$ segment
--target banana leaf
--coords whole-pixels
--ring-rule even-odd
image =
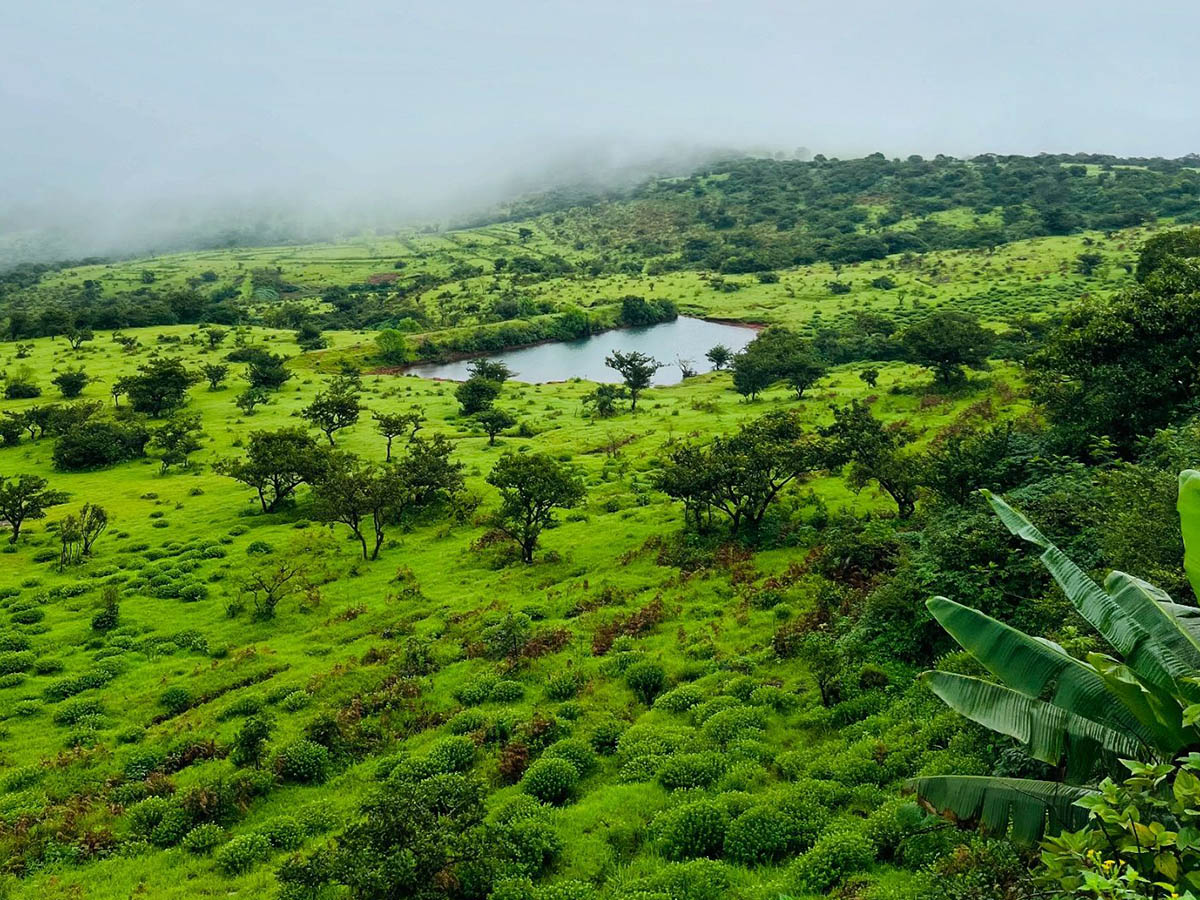
[[[1098,793],[1095,788],[1033,780],[979,776],[938,776],[915,779],[906,785],[929,810],[964,825],[978,825],[986,834],[1003,835],[1011,826],[1011,838],[1018,843],[1033,844],[1047,834],[1078,830],[1088,821],[1088,811],[1074,804],[1083,797]]]
[[[1200,600],[1200,471],[1189,469],[1180,473],[1177,510],[1180,516],[1181,528],[1185,549],[1184,568],[1195,595]]]

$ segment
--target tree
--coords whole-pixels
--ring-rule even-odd
[[[228,334],[227,330],[218,326],[210,326],[202,330],[210,349],[217,349],[224,341]]]
[[[83,343],[92,341],[95,338],[92,329],[86,327],[82,328],[71,327],[67,331],[65,335],[72,349],[76,351],[80,350]]]
[[[902,449],[914,439],[912,433],[902,425],[886,425],[873,416],[868,406],[856,400],[844,407],[833,407],[834,422],[819,431],[829,441],[825,449],[826,463],[831,469],[850,465],[847,480],[852,490],[859,491],[873,480],[894,499],[900,518],[909,518],[915,510],[920,470],[918,458]]]
[[[331,447],[335,446],[334,433],[355,424],[358,420],[362,408],[356,382],[348,377],[337,377],[326,392],[318,393],[311,403],[301,411],[301,415],[325,434]]]
[[[503,362],[479,358],[469,362],[467,368],[470,378],[479,378],[495,382],[502,383],[510,379],[513,373],[509,366]]]
[[[269,395],[263,388],[251,386],[244,391],[235,398],[235,404],[245,415],[249,416],[253,415],[256,407],[265,404],[269,402]]]
[[[301,587],[307,571],[305,561],[286,558],[277,558],[264,561],[252,567],[239,580],[238,587],[242,595],[250,600],[254,607],[254,618],[261,620],[274,619],[278,604],[296,593]]]
[[[59,524],[58,529],[61,546],[59,569],[81,562],[84,557],[90,555],[93,544],[107,528],[109,521],[106,511],[101,507],[89,503],[84,505],[79,514],[69,514]],[[106,607],[114,618],[118,614],[106,597]],[[115,605],[115,593],[110,602]]]
[[[755,400],[758,394],[769,387],[777,378],[773,361],[759,354],[745,350],[733,356],[731,366],[733,388],[749,401]]]
[[[82,369],[69,369],[52,378],[51,383],[58,387],[63,397],[67,399],[72,399],[78,396],[89,382],[89,378]]]
[[[618,403],[628,397],[627,391],[622,387],[610,384],[599,384],[594,390],[583,396],[582,401],[583,405],[591,407],[595,415],[600,418],[608,418],[616,415],[619,410]]]
[[[805,391],[823,377],[827,370],[826,366],[813,354],[805,350],[796,353],[782,360],[778,370],[783,379],[795,390],[798,400],[802,399]]]
[[[1090,251],[1077,254],[1074,268],[1077,273],[1086,277],[1093,276],[1103,263],[1103,257],[1099,252]]]
[[[229,755],[230,760],[235,765],[241,767],[260,767],[266,755],[268,742],[271,736],[272,728],[272,721],[265,713],[248,717],[236,733]]]
[[[923,803],[967,826],[978,824],[994,834],[1011,826],[1014,839],[1036,842],[1043,833],[1079,829],[1088,823],[1088,806],[1110,794],[1111,782],[1097,783],[1100,776],[1119,777],[1122,760],[1151,763],[1170,760],[1200,745],[1200,693],[1192,680],[1200,667],[1200,645],[1196,638],[1200,609],[1175,604],[1164,592],[1124,572],[1111,572],[1100,587],[1023,516],[990,493],[987,498],[1008,531],[1040,550],[1041,559],[1073,607],[1111,647],[1114,655],[1093,652],[1083,661],[1049,641],[1027,635],[973,609],[939,596],[926,603],[936,620],[995,680],[937,670],[922,674],[922,680],[941,699],[965,717],[1018,742],[1027,755],[1054,768],[1066,783],[1013,778],[946,776],[918,778],[911,785]],[[1200,591],[1200,472],[1186,471],[1180,475],[1179,510],[1185,548],[1185,569],[1195,591]],[[1155,826],[1147,824],[1144,834],[1153,835]]]
[[[863,369],[859,372],[860,379],[867,385],[872,388],[876,387],[880,372],[878,367],[870,366]]]
[[[554,509],[572,508],[582,501],[585,493],[582,479],[571,470],[548,455],[540,453],[524,454],[506,453],[487,476],[487,481],[501,492],[501,504],[494,521],[500,530],[519,544],[524,563],[531,563],[541,531],[554,522]]]
[[[664,365],[653,358],[639,351],[624,352],[615,351],[605,359],[606,366],[618,372],[622,377],[630,398],[631,412],[636,412],[637,399],[642,390],[650,386],[653,376]]]
[[[533,236],[534,232],[527,227],[522,226],[518,228],[518,238],[521,243],[525,243]]]
[[[197,381],[197,376],[192,373],[178,359],[157,358],[139,367],[138,374],[120,379],[121,386],[133,410],[155,417],[160,417],[181,406],[185,401],[188,388]]]
[[[374,413],[373,418],[376,423],[376,430],[387,439],[385,460],[390,462],[392,455],[393,439],[407,433],[410,440],[415,437],[424,421],[424,416],[418,409],[404,413]]]
[[[0,519],[7,522],[11,530],[9,543],[16,545],[22,526],[26,521],[46,518],[46,509],[65,503],[69,497],[66,493],[49,489],[46,479],[33,475],[24,474],[11,478],[0,477]]]
[[[106,530],[109,524],[109,516],[104,508],[92,503],[85,503],[81,509],[78,517],[82,544],[82,554],[86,556],[90,555],[93,545]]]
[[[263,351],[255,354],[249,362],[247,370],[247,378],[251,386],[268,390],[277,390],[293,376],[285,367],[287,358],[268,352]]]
[[[312,484],[319,479],[324,467],[324,456],[313,438],[301,428],[292,427],[271,431],[259,431],[251,432],[245,457],[241,460],[221,461],[214,467],[217,471],[256,489],[263,512],[273,512],[302,484]]]
[[[716,371],[720,371],[726,368],[730,363],[733,357],[732,351],[726,346],[722,344],[718,344],[711,348],[705,355],[712,367]]]
[[[744,425],[733,435],[716,437],[706,448],[685,444],[676,448],[662,461],[654,480],[655,488],[684,503],[685,521],[690,520],[700,531],[706,527],[713,510],[727,515],[734,535],[745,525],[758,527],[772,503],[789,483],[819,465],[822,460],[818,447],[802,429],[798,415],[792,412],[768,413]]]
[[[387,468],[365,463],[352,454],[337,452],[331,454],[320,477],[312,487],[318,517],[324,521],[341,523],[349,527],[361,546],[364,561],[377,559],[385,537],[385,525],[402,500],[404,484],[395,472]],[[366,536],[363,530],[363,519],[370,519],[374,537],[373,548],[369,553]]]
[[[404,483],[405,495],[401,510],[418,510],[449,499],[464,488],[463,465],[450,458],[454,447],[445,436],[439,434],[428,440],[413,436],[407,445],[405,454],[396,465],[395,470]]]
[[[390,365],[399,366],[409,362],[410,358],[406,335],[401,331],[394,329],[383,329],[375,335],[375,343],[384,362]]]
[[[1064,450],[1081,455],[1099,438],[1107,437],[1122,454],[1132,454],[1138,440],[1190,413],[1200,390],[1200,373],[1195,362],[1200,356],[1200,266],[1183,260],[1165,258],[1152,261],[1153,268],[1146,281],[1114,297],[1083,298],[1066,311],[1059,327],[1031,360],[1033,397],[1043,405]]]
[[[1200,227],[1167,231],[1149,238],[1142,246],[1136,268],[1136,280],[1144,284],[1152,274],[1165,267],[1169,269],[1177,267],[1180,260],[1193,260],[1200,257]]]
[[[462,414],[471,416],[490,408],[503,389],[501,383],[490,379],[479,377],[472,377],[458,386],[455,392],[455,396],[460,405]]]
[[[959,382],[964,378],[963,367],[982,369],[995,342],[995,334],[980,325],[977,318],[971,314],[955,310],[938,310],[903,331],[900,338],[911,360],[934,371],[936,381],[945,387]]]
[[[209,391],[214,391],[219,390],[228,375],[229,366],[224,364],[205,364],[202,369],[203,375],[210,385]]]
[[[199,414],[181,414],[177,413],[154,431],[150,440],[151,445],[160,451],[161,472],[165,474],[173,464],[187,469],[189,455],[202,447],[198,435],[201,420]]]
[[[137,423],[124,424],[107,421],[90,421],[59,434],[52,452],[52,457],[55,467],[62,470],[73,471],[109,466],[144,456],[145,448],[150,436],[145,427]]]
[[[328,346],[328,341],[323,335],[320,327],[309,319],[300,324],[295,333],[295,338],[299,347],[305,351],[322,349]]]
[[[516,424],[516,418],[508,412],[498,408],[492,407],[475,414],[475,420],[489,436],[489,446],[494,445],[496,435],[505,429],[511,427]]]

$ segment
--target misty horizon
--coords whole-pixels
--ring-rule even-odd
[[[0,174],[0,248],[9,259],[116,254],[175,248],[196,234],[274,222],[311,237],[448,220],[480,212],[519,195],[566,184],[621,185],[652,174],[682,174],[716,155],[793,153],[798,146],[832,157],[1059,153],[1088,152],[1175,158],[1200,149],[1200,124],[1190,112],[1196,79],[1188,38],[1200,15],[1194,7],[1171,2],[1138,21],[1116,3],[1010,4],[984,13],[932,2],[903,8],[854,2],[831,10],[810,4],[724,3],[460,5],[451,11],[358,1],[330,11],[269,4],[175,4],[168,8],[70,2],[23,9],[11,17],[8,54],[0,61],[0,106],[7,134]]]

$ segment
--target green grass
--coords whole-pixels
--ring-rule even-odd
[[[247,834],[274,817],[316,803],[344,823],[372,784],[377,755],[399,749],[417,752],[448,732],[442,723],[460,709],[454,690],[497,665],[466,654],[488,617],[508,610],[532,612],[539,627],[567,629],[568,644],[511,675],[524,685],[524,701],[482,707],[493,718],[506,706],[517,720],[564,710],[544,695],[548,678],[570,666],[586,673],[576,720],[560,719],[577,736],[612,716],[628,724],[687,727],[688,715],[646,709],[626,687],[611,654],[593,655],[591,636],[614,617],[662,600],[664,619],[632,642],[638,653],[663,662],[672,681],[693,681],[712,697],[740,673],[796,696],[795,709],[771,713],[760,741],[775,755],[801,750],[816,768],[869,752],[871,739],[901,745],[935,724],[904,719],[914,701],[895,699],[897,720],[876,735],[830,730],[805,667],[768,651],[780,614],[743,603],[747,591],[805,561],[806,538],[691,577],[657,561],[657,541],[681,528],[680,510],[648,485],[653,461],[670,441],[727,433],[748,417],[783,408],[799,410],[810,428],[829,420],[829,405],[865,398],[885,422],[906,421],[926,443],[950,425],[1029,414],[1020,369],[1000,362],[951,397],[932,392],[928,374],[901,363],[883,364],[877,388],[866,388],[853,365],[835,369],[800,403],[782,386],[747,404],[730,390],[728,374],[707,375],[643,394],[638,415],[593,422],[580,411],[588,383],[508,384],[499,403],[536,431],[532,438],[501,436],[494,447],[457,414],[452,385],[393,375],[365,375],[363,400],[371,411],[424,410],[427,433],[449,436],[485,511],[497,500],[484,478],[501,452],[543,450],[579,466],[587,482],[587,502],[545,533],[536,565],[495,568],[472,546],[486,530],[481,522],[424,524],[407,533],[394,528],[378,562],[362,563],[346,530],[308,521],[304,495],[295,511],[262,516],[250,491],[213,471],[214,461],[237,454],[249,431],[291,425],[340,358],[361,356],[371,344],[370,332],[328,332],[330,350],[300,355],[290,332],[241,328],[244,339],[292,356],[297,376],[250,418],[232,404],[243,385],[239,365],[225,389],[192,388],[187,409],[202,416],[205,443],[189,470],[161,474],[154,458],[86,474],[53,472],[50,438],[0,449],[0,474],[42,473],[72,500],[26,528],[17,550],[0,555],[0,614],[26,600],[46,614],[40,625],[21,626],[39,659],[57,659],[63,669],[0,690],[0,781],[21,770],[36,773],[0,792],[0,820],[13,824],[24,814],[57,822],[71,804],[77,820],[125,838],[128,821],[107,797],[133,751],[189,734],[229,743],[242,719],[219,714],[239,698],[305,690],[312,699],[294,712],[274,704],[276,748],[295,738],[319,711],[348,709],[377,690],[409,635],[431,640],[441,667],[420,684],[421,729],[399,711],[378,718],[386,739],[378,754],[342,769],[320,787],[281,786],[249,807],[230,833]],[[806,326],[867,310],[909,315],[944,304],[970,309],[989,322],[1053,310],[1084,292],[1115,290],[1129,278],[1123,269],[1141,232],[1125,232],[1110,240],[1100,235],[1038,239],[984,251],[954,251],[833,269],[823,265],[786,270],[776,285],[737,275],[740,290],[722,293],[698,272],[539,282],[526,287],[532,296],[585,306],[630,293],[675,300],[684,311],[717,318]],[[208,270],[233,283],[255,268],[276,267],[303,289],[362,280],[404,257],[406,275],[515,251],[560,252],[543,230],[523,248],[513,224],[457,233],[364,238],[342,244],[195,253],[66,270],[47,279],[51,287],[99,277],[108,285],[134,288],[147,268],[163,283],[179,284]],[[566,848],[551,878],[579,878],[617,888],[663,869],[652,841],[622,843],[678,799],[654,782],[621,783],[618,760],[604,759],[574,802],[550,814]],[[69,851],[12,885],[13,896],[67,898],[265,896],[275,889],[270,864],[231,878],[183,850],[144,849],[74,865]],[[225,355],[205,348],[194,325],[131,330],[144,348],[129,356],[104,333],[76,354],[63,340],[35,339],[28,359],[15,359],[15,344],[0,345],[0,365],[9,372],[28,364],[46,394],[38,400],[3,402],[10,411],[53,400],[52,373],[81,364],[95,380],[82,396],[109,403],[108,386],[157,351],[195,367]],[[270,623],[225,615],[237,579],[261,541],[277,554],[307,559],[316,588],[304,601],[289,599]],[[123,642],[107,641],[90,629],[103,584],[178,565],[180,556],[209,596],[192,604],[129,590],[122,598]],[[105,709],[92,747],[69,748],[70,726],[56,725],[47,685],[90,670],[109,652],[122,669],[106,686],[83,693]],[[114,522],[87,564],[59,573],[52,524],[87,500],[105,506]],[[786,500],[800,510],[809,491],[831,508],[861,515],[889,512],[890,502],[871,489],[854,495],[837,476],[799,484]],[[730,868],[733,897],[777,897],[787,864]],[[385,449],[366,412],[358,425],[338,435],[339,447],[379,460]],[[475,770],[496,787],[488,803],[493,810],[519,791],[499,783],[496,747],[485,747]],[[227,760],[196,761],[170,777],[177,791],[233,768]],[[158,697],[172,685],[212,699],[165,720]],[[1106,258],[1099,277],[1086,280],[1071,271],[1086,236]],[[924,771],[953,766],[957,754],[931,735],[918,757]],[[456,286],[454,303],[485,292],[486,276]],[[207,653],[169,642],[185,631],[204,636]],[[802,579],[789,589],[798,614],[811,602]],[[766,765],[757,793],[783,782],[777,767]],[[881,863],[875,875],[890,884],[910,876]],[[834,278],[854,284],[849,295],[832,295],[825,284]],[[888,292],[868,285],[883,273],[899,282]],[[117,740],[126,731],[140,736],[132,746]]]

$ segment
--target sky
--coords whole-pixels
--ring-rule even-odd
[[[461,0],[451,3],[368,0],[311,3],[306,0],[157,0],[8,0],[0,30],[0,239],[99,254],[163,246],[189,231],[274,217],[351,230],[374,222],[440,219],[488,206],[514,192],[581,178],[605,180],[636,164],[684,167],[711,150],[790,152],[801,146],[828,156],[1072,152],[1175,157],[1200,150],[1200,68],[1193,59],[1200,4],[1173,0],[1137,5],[1099,0],[983,3],[949,2],[600,0]]]

